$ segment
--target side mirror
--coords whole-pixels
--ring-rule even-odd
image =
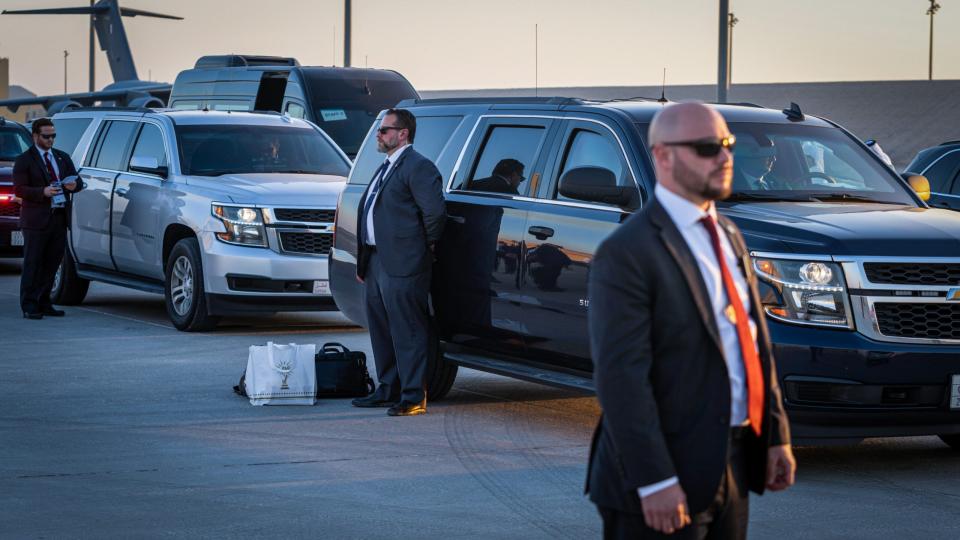
[[[129,171],[155,175],[166,178],[168,174],[168,168],[165,166],[160,166],[156,157],[136,156],[130,160]]]
[[[633,186],[618,186],[613,171],[600,167],[582,167],[569,170],[560,180],[559,193],[565,197],[583,201],[610,204],[625,208],[637,208],[640,198],[639,191]]]
[[[931,196],[931,188],[928,180],[924,175],[906,172],[901,175],[908,183],[913,190],[917,193],[921,200],[925,201],[925,202],[929,200]]]

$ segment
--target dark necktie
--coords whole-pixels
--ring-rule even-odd
[[[748,316],[735,285],[733,277],[727,265],[722,249],[716,222],[712,216],[708,214],[700,220],[710,236],[713,249],[721,271],[722,279],[727,298],[734,312],[735,322],[747,381],[748,399],[748,417],[751,427],[756,434],[760,434],[763,414],[764,390],[762,368],[757,348],[750,329]]]
[[[50,153],[45,151],[44,155],[46,167],[53,183],[59,180],[59,178],[53,165],[50,159]]]
[[[370,191],[364,205],[362,215],[362,222],[364,225],[367,223],[368,215],[372,208],[373,204],[377,197],[378,193],[381,188],[382,182],[390,163],[388,158],[377,170],[374,175],[374,179],[371,186]]]

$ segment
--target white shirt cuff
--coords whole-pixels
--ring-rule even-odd
[[[651,485],[643,486],[638,488],[638,494],[641,499],[645,497],[653,494],[673,485],[678,484],[678,477],[675,476]]]

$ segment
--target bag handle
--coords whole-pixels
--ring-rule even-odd
[[[325,353],[330,352],[335,352],[344,353],[351,351],[346,347],[340,343],[336,342],[329,342],[331,343],[326,343],[321,347],[321,352]]]

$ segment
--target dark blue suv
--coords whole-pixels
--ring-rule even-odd
[[[804,438],[849,438],[934,434],[960,449],[960,214],[929,208],[907,183],[855,137],[831,121],[803,114],[798,108],[782,111],[751,106],[717,106],[737,138],[733,194],[719,209],[739,225],[750,247],[773,340],[785,400],[797,436]],[[590,102],[566,98],[512,99],[426,100],[402,103],[418,117],[416,149],[436,162],[444,180],[448,218],[432,280],[439,353],[431,361],[428,378],[431,400],[446,394],[460,365],[550,384],[591,389],[591,363],[587,330],[588,280],[591,259],[600,241],[651,199],[655,178],[644,139],[651,119],[663,105],[657,102]],[[362,292],[355,278],[357,210],[363,191],[383,157],[376,151],[375,132],[370,131],[339,202],[330,273],[335,302],[349,318],[363,325]]]

